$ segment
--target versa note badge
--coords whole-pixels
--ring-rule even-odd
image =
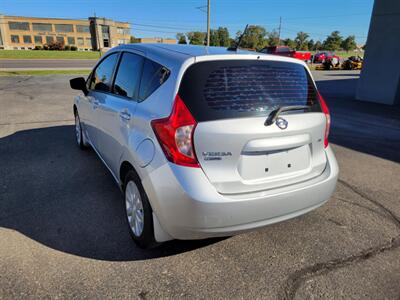
[[[222,160],[222,157],[232,156],[232,153],[230,152],[202,152],[202,154],[204,158],[205,161],[216,160]]]
[[[279,116],[276,120],[276,124],[279,128],[283,130],[287,128],[288,126],[288,121],[280,117]]]

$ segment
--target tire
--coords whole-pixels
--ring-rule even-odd
[[[82,128],[78,112],[76,111],[74,115],[75,115],[75,134],[76,142],[78,146],[81,150],[84,150],[88,148],[84,135],[82,131]]]
[[[125,214],[130,234],[135,243],[141,248],[150,248],[157,245],[154,237],[154,233],[152,211],[148,198],[137,176],[134,171],[129,171],[125,178],[124,189]]]

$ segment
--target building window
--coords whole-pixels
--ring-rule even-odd
[[[67,37],[68,44],[71,45],[75,45],[75,38],[73,37]]]
[[[34,36],[34,40],[35,44],[42,44],[42,36]]]
[[[129,28],[125,28],[123,31],[123,34],[126,35],[130,35],[130,29]]]
[[[11,35],[11,42],[14,43],[19,43],[19,36],[17,35]]]
[[[29,31],[30,29],[29,23],[27,22],[8,22],[10,31],[11,30],[22,30]]]
[[[73,32],[73,25],[71,24],[55,24],[55,31],[58,32]]]
[[[60,43],[64,43],[64,37],[58,36],[56,37],[56,41]]]
[[[119,34],[123,34],[124,30],[125,29],[121,27],[117,27],[117,33]]]
[[[51,32],[52,30],[52,24],[44,23],[32,23],[33,32],[34,31],[40,31]]]
[[[76,25],[76,29],[78,33],[79,32],[90,33],[90,29],[89,26],[85,25]]]
[[[90,47],[92,47],[92,43],[91,38],[87,38],[85,39],[86,41],[86,45]]]
[[[109,38],[109,26],[103,25],[99,25],[101,26],[101,30],[102,32],[103,38]]]
[[[30,44],[32,43],[32,39],[30,35],[24,35],[23,38],[24,43],[26,44]]]
[[[53,42],[54,40],[53,36],[46,36],[46,43],[49,44]]]
[[[78,37],[77,39],[77,43],[79,46],[83,46],[84,44],[84,39],[82,37]]]

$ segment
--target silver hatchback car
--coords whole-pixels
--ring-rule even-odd
[[[328,142],[330,115],[324,99],[318,92],[307,66],[300,60],[251,52],[214,47],[153,44],[134,44],[119,46],[108,51],[96,65],[86,81],[83,77],[70,80],[71,87],[84,92],[75,98],[73,109],[75,116],[77,144],[82,148],[91,146],[111,172],[124,194],[127,220],[132,237],[139,246],[146,247],[172,239],[196,239],[232,235],[302,215],[320,206],[328,200],[334,191],[338,176],[338,165]]]

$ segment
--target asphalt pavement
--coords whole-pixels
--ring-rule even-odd
[[[141,250],[131,241],[125,221],[122,197],[111,176],[92,150],[82,151],[75,145],[73,124],[72,99],[76,92],[69,88],[68,75],[0,77],[0,299],[62,298],[75,299],[89,298],[148,299],[162,298],[297,299],[400,299],[400,110],[395,107],[353,101],[358,72],[335,72],[315,72],[314,76],[330,108],[332,116],[331,142],[340,165],[340,177],[336,191],[328,203],[315,211],[298,218],[266,227],[260,230],[231,237],[198,241],[171,241],[151,250]]]

